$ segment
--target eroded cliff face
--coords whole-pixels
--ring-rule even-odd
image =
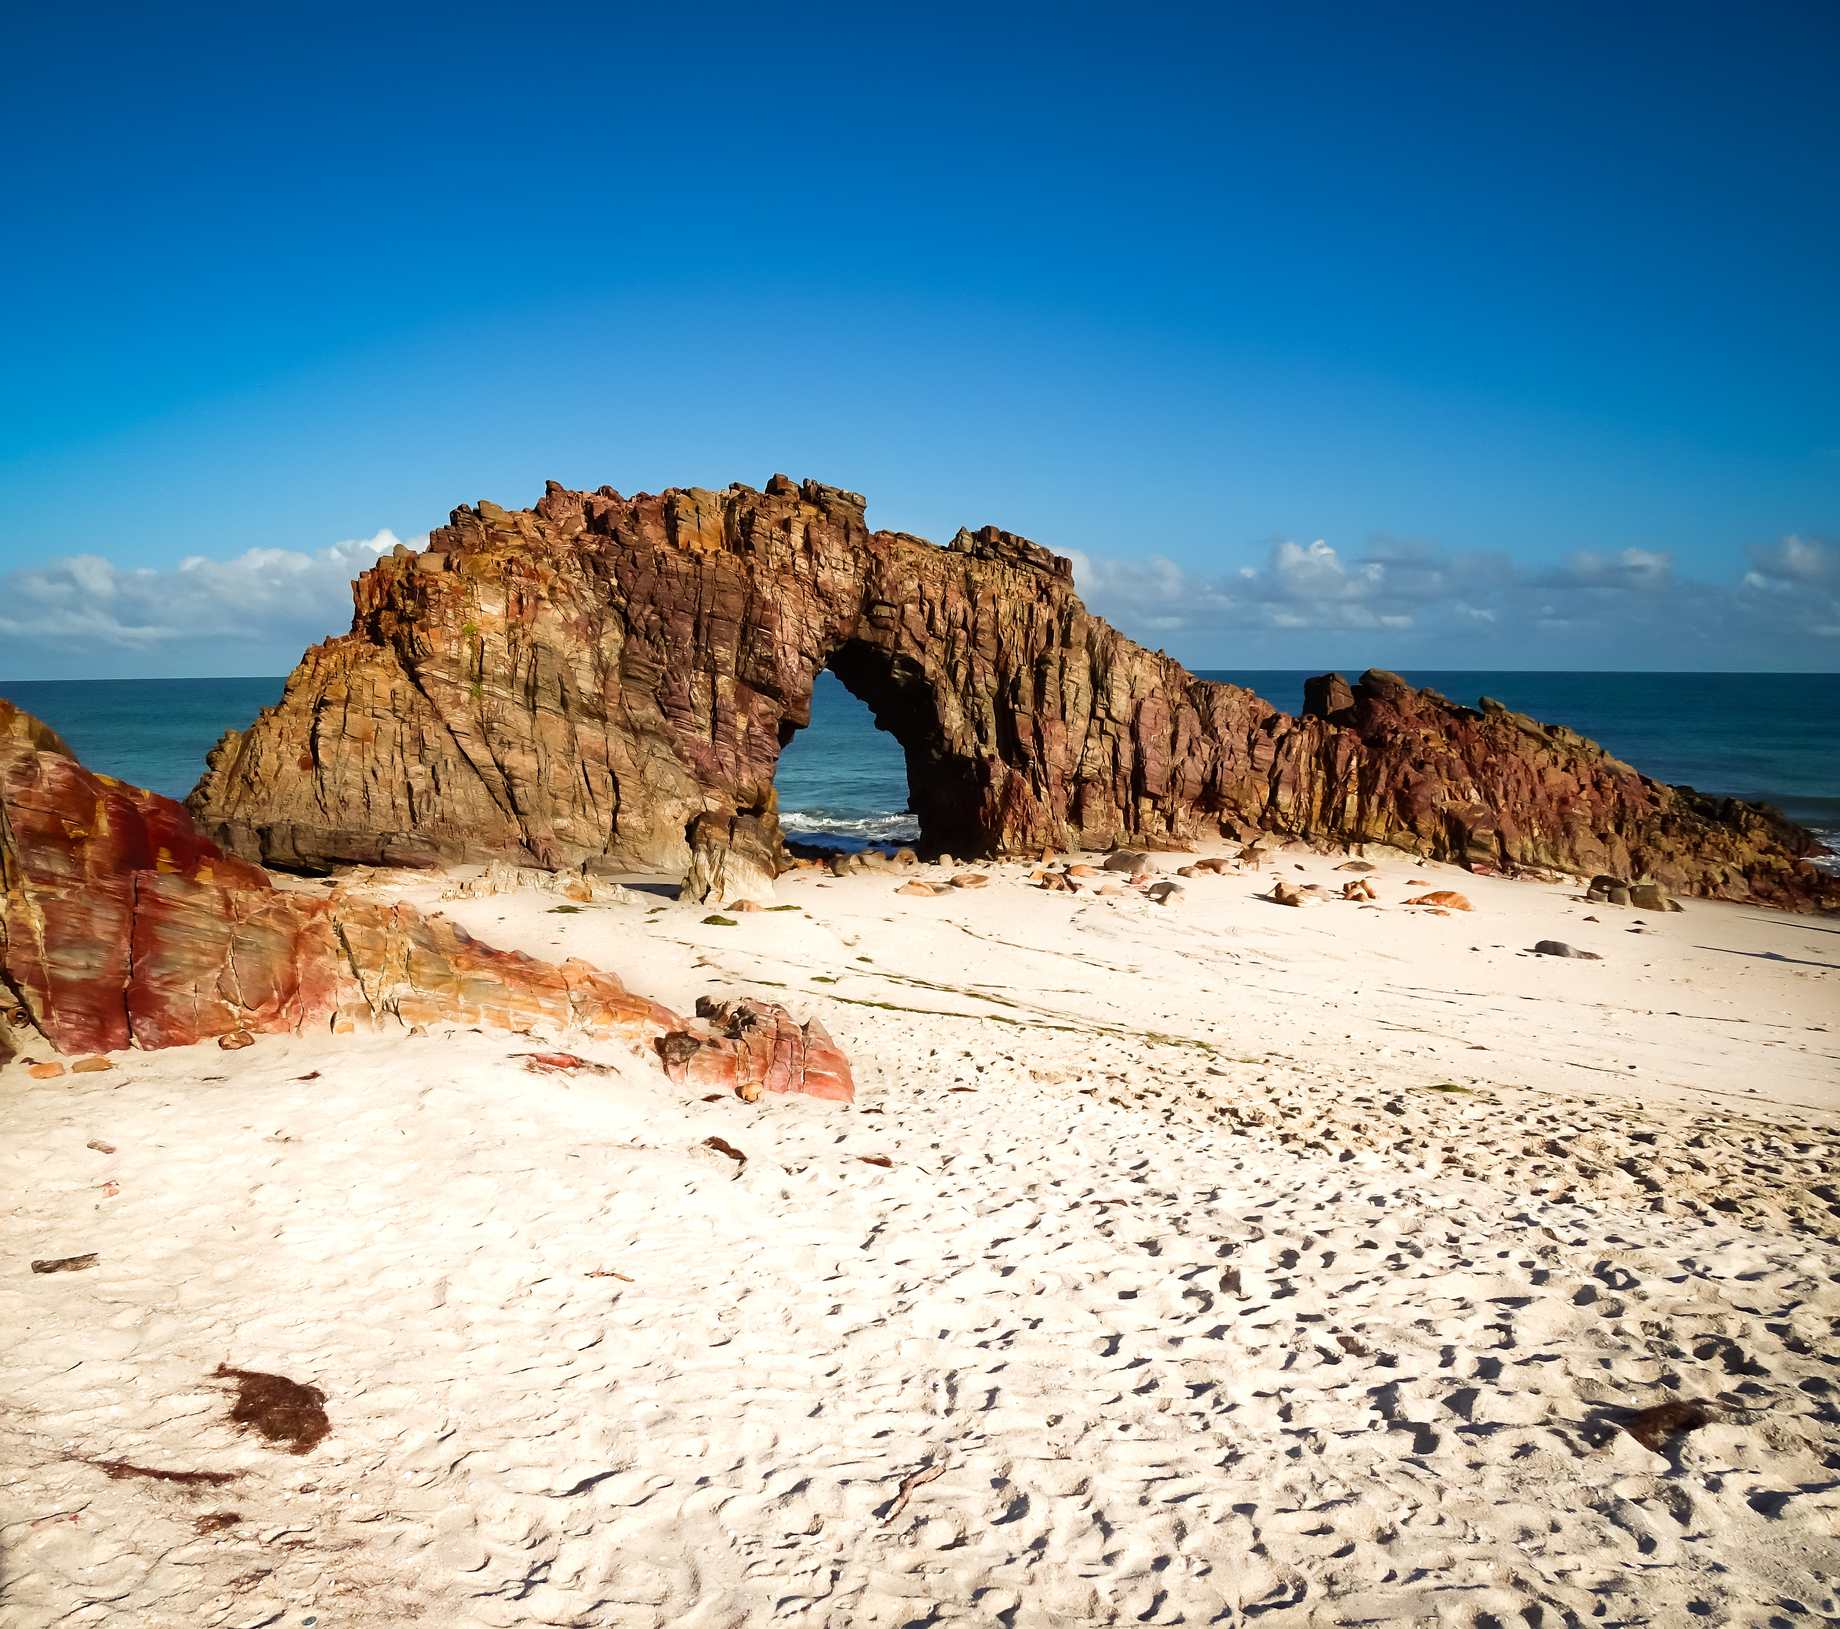
[[[483,944],[438,914],[351,896],[341,887],[322,897],[278,889],[258,867],[219,851],[177,802],[83,769],[60,738],[32,717],[0,699],[0,1064],[30,1044],[72,1054],[162,1048],[247,1032],[374,1031],[444,1022],[512,1033],[569,1032],[654,1046],[677,1079],[686,1072],[742,1090],[800,1091],[849,1102],[854,1089],[847,1063],[818,1024],[799,1025],[777,1006],[757,1003],[714,1034],[625,989],[617,978],[576,958],[554,965]]]
[[[780,750],[809,719],[813,679],[828,665],[903,746],[924,844],[962,854],[1180,842],[1197,836],[1275,831],[1334,842],[1392,844],[1427,857],[1658,878],[1676,891],[1803,905],[1840,895],[1802,860],[1813,841],[1777,816],[1660,787],[1567,730],[1458,706],[1382,673],[1316,682],[1306,717],[1289,717],[1242,688],[1199,680],[1085,612],[1064,559],[992,526],[939,547],[911,535],[868,530],[860,495],[775,476],[766,489],[676,490],[630,498],[551,485],[535,509],[459,508],[421,556],[402,550],[358,579],[353,631],[308,651],[278,707],[221,741],[189,802],[202,828],[234,855],[291,868],[512,859],[524,864],[683,867],[690,824],[703,812],[752,815],[777,836],[773,775]]]

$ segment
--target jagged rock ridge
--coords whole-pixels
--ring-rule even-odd
[[[1200,680],[1086,613],[1064,558],[992,526],[946,545],[867,528],[861,495],[775,475],[763,493],[742,484],[634,497],[549,487],[534,509],[512,512],[488,502],[456,510],[419,556],[404,548],[357,579],[352,632],[308,650],[277,707],[221,741],[189,802],[201,826],[232,853],[286,867],[506,859],[537,866],[684,866],[689,827],[701,813],[753,816],[777,843],[774,770],[780,751],[809,720],[813,680],[828,665],[903,746],[924,844],[962,854],[1180,842],[1198,835],[1276,831],[1338,843],[1387,843],[1427,857],[1659,879],[1675,891],[1798,906],[1836,898],[1835,884],[1802,863],[1814,840],[1772,812],[1662,787],[1573,733],[1500,711],[1470,710],[1376,670],[1351,687],[1333,675],[1314,683],[1305,716],[1292,718],[1242,688]]]

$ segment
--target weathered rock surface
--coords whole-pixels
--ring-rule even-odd
[[[1157,871],[1156,862],[1146,853],[1126,850],[1111,854],[1104,862],[1103,870],[1124,873],[1134,878]]]
[[[669,1077],[696,1090],[727,1089],[742,1091],[749,1086],[780,1093],[793,1091],[834,1101],[853,1101],[853,1081],[845,1059],[821,1024],[815,1019],[800,1027],[781,1006],[747,999],[719,1004],[704,996],[697,1001],[697,1014],[713,1029],[717,1044],[681,1030],[665,1037],[660,1047]]]
[[[527,891],[546,892],[569,902],[629,905],[646,904],[644,897],[618,884],[594,876],[567,872],[545,872],[526,867],[515,867],[503,861],[491,861],[480,876],[453,885],[442,892],[441,899],[492,897]]]
[[[685,901],[722,903],[737,898],[756,900],[773,898],[780,845],[777,823],[750,815],[704,813],[692,820],[689,831],[690,860],[679,897]]]
[[[0,701],[0,1062],[39,1038],[67,1055],[183,1045],[213,1037],[238,1045],[245,1033],[422,1026],[441,1021],[512,1032],[541,1028],[652,1042],[686,1027],[671,1010],[626,991],[618,979],[576,958],[554,965],[483,944],[443,917],[353,897],[342,887],[323,897],[277,889],[262,871],[200,837],[183,805],[82,769],[63,742],[35,719]],[[821,1030],[794,1049],[760,1046],[750,1030],[697,1040],[713,1056],[702,1067],[775,1090],[800,1090],[807,1057],[819,1096],[850,1097],[849,1068]],[[762,1005],[754,1019],[792,1024],[780,1010]]]
[[[944,546],[867,527],[860,495],[774,476],[765,491],[680,489],[635,498],[551,486],[533,509],[459,508],[422,555],[382,560],[356,582],[353,630],[308,651],[279,705],[220,743],[189,803],[204,830],[231,854],[289,868],[501,859],[543,867],[624,863],[683,869],[698,815],[754,816],[773,834],[778,752],[809,719],[813,678],[828,665],[906,750],[911,800],[927,846],[970,856],[1119,846],[1167,852],[1201,836],[1272,833],[1500,867],[1651,876],[1669,890],[1797,907],[1840,904],[1840,883],[1801,863],[1817,845],[1774,811],[1659,785],[1576,734],[1499,708],[1466,709],[1383,671],[1311,681],[1304,717],[1290,717],[1242,688],[1199,680],[1085,612],[1065,559],[992,526]]]
[[[1267,897],[1279,904],[1298,908],[1319,906],[1327,903],[1331,897],[1326,889],[1314,884],[1293,885],[1282,878],[1275,880]]]

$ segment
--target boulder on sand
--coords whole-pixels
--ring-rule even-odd
[[[1631,884],[1628,890],[1629,902],[1633,907],[1651,912],[1679,912],[1684,908],[1672,898],[1666,886],[1652,879],[1643,879]]]
[[[1462,893],[1446,890],[1438,890],[1404,902],[1409,905],[1420,906],[1428,906],[1452,910],[1473,911],[1473,905]]]
[[[774,899],[774,881],[778,869],[772,841],[761,821],[753,815],[704,812],[691,822],[688,835],[692,855],[679,898],[684,902],[701,903],[731,898]]]
[[[705,996],[697,999],[696,1011],[713,1033],[707,1038],[682,1028],[660,1038],[656,1047],[670,1079],[695,1091],[728,1089],[746,1097],[752,1088],[777,1093],[792,1092],[845,1103],[854,1101],[853,1079],[846,1059],[816,1018],[801,1026],[778,1004],[745,998],[720,1004]]]
[[[1281,878],[1275,881],[1267,897],[1278,904],[1295,907],[1319,906],[1327,902],[1329,896],[1324,888],[1314,884],[1293,885]]]

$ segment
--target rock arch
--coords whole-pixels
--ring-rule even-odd
[[[938,697],[921,664],[905,651],[892,650],[866,639],[850,638],[830,653],[825,664],[850,694],[868,707],[878,727],[890,735],[903,752],[911,806],[931,847],[963,853],[974,839],[975,826],[965,817],[976,806],[977,762],[956,750],[938,705]]]
[[[219,743],[188,803],[203,830],[240,857],[289,868],[509,858],[541,866],[682,866],[688,826],[702,812],[755,812],[776,832],[773,777],[781,747],[809,721],[813,679],[828,665],[903,745],[924,842],[962,854],[1159,843],[1270,831],[1340,843],[1387,843],[1428,857],[1660,877],[1676,890],[1806,904],[1835,888],[1799,861],[1813,841],[1775,814],[1660,786],[1568,731],[1502,712],[1472,711],[1382,673],[1313,688],[1305,717],[1289,717],[1244,689],[1199,680],[1086,612],[1064,558],[992,526],[946,544],[867,528],[860,494],[776,475],[764,489],[574,492],[552,482],[534,508],[460,507],[420,555],[401,547],[355,582],[352,631],[308,650],[278,705]]]

